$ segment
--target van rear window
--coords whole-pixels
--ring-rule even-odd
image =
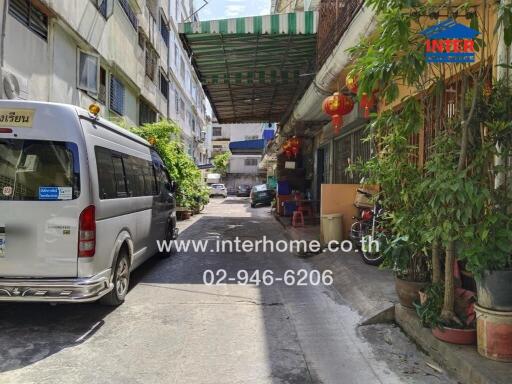
[[[34,140],[8,139],[0,139],[0,200],[34,201],[65,200],[70,200],[78,198],[80,194],[80,178],[78,148],[76,144],[65,142]]]

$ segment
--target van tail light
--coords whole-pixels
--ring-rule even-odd
[[[92,257],[95,255],[96,235],[95,205],[91,205],[84,209],[81,213],[79,219],[79,230],[78,253],[78,257]]]

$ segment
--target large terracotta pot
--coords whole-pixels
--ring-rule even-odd
[[[486,271],[481,279],[477,279],[477,293],[479,306],[492,310],[499,311],[512,312],[512,270],[505,270],[501,271]]]
[[[395,277],[395,288],[401,305],[408,308],[414,308],[413,302],[420,302],[419,291],[425,288],[431,283],[427,282],[416,282],[408,281]]]
[[[512,312],[504,312],[489,310],[475,304],[475,309],[477,317],[478,351],[482,356],[490,359],[505,362],[512,362]]]
[[[445,327],[441,328],[437,327],[432,329],[432,332],[435,337],[440,340],[448,343],[462,345],[472,345],[476,344],[477,338],[477,333],[476,329],[460,329]]]

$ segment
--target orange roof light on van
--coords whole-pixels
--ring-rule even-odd
[[[89,107],[89,111],[92,115],[97,116],[98,116],[101,110],[99,105],[95,104],[91,104]]]

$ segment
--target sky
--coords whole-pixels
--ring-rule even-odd
[[[209,2],[199,13],[199,19],[203,21],[206,20],[211,20],[229,18],[251,16],[262,15],[266,15],[270,14],[270,0],[205,0]],[[196,9],[200,7],[204,4],[204,0],[194,0],[194,4]]]

